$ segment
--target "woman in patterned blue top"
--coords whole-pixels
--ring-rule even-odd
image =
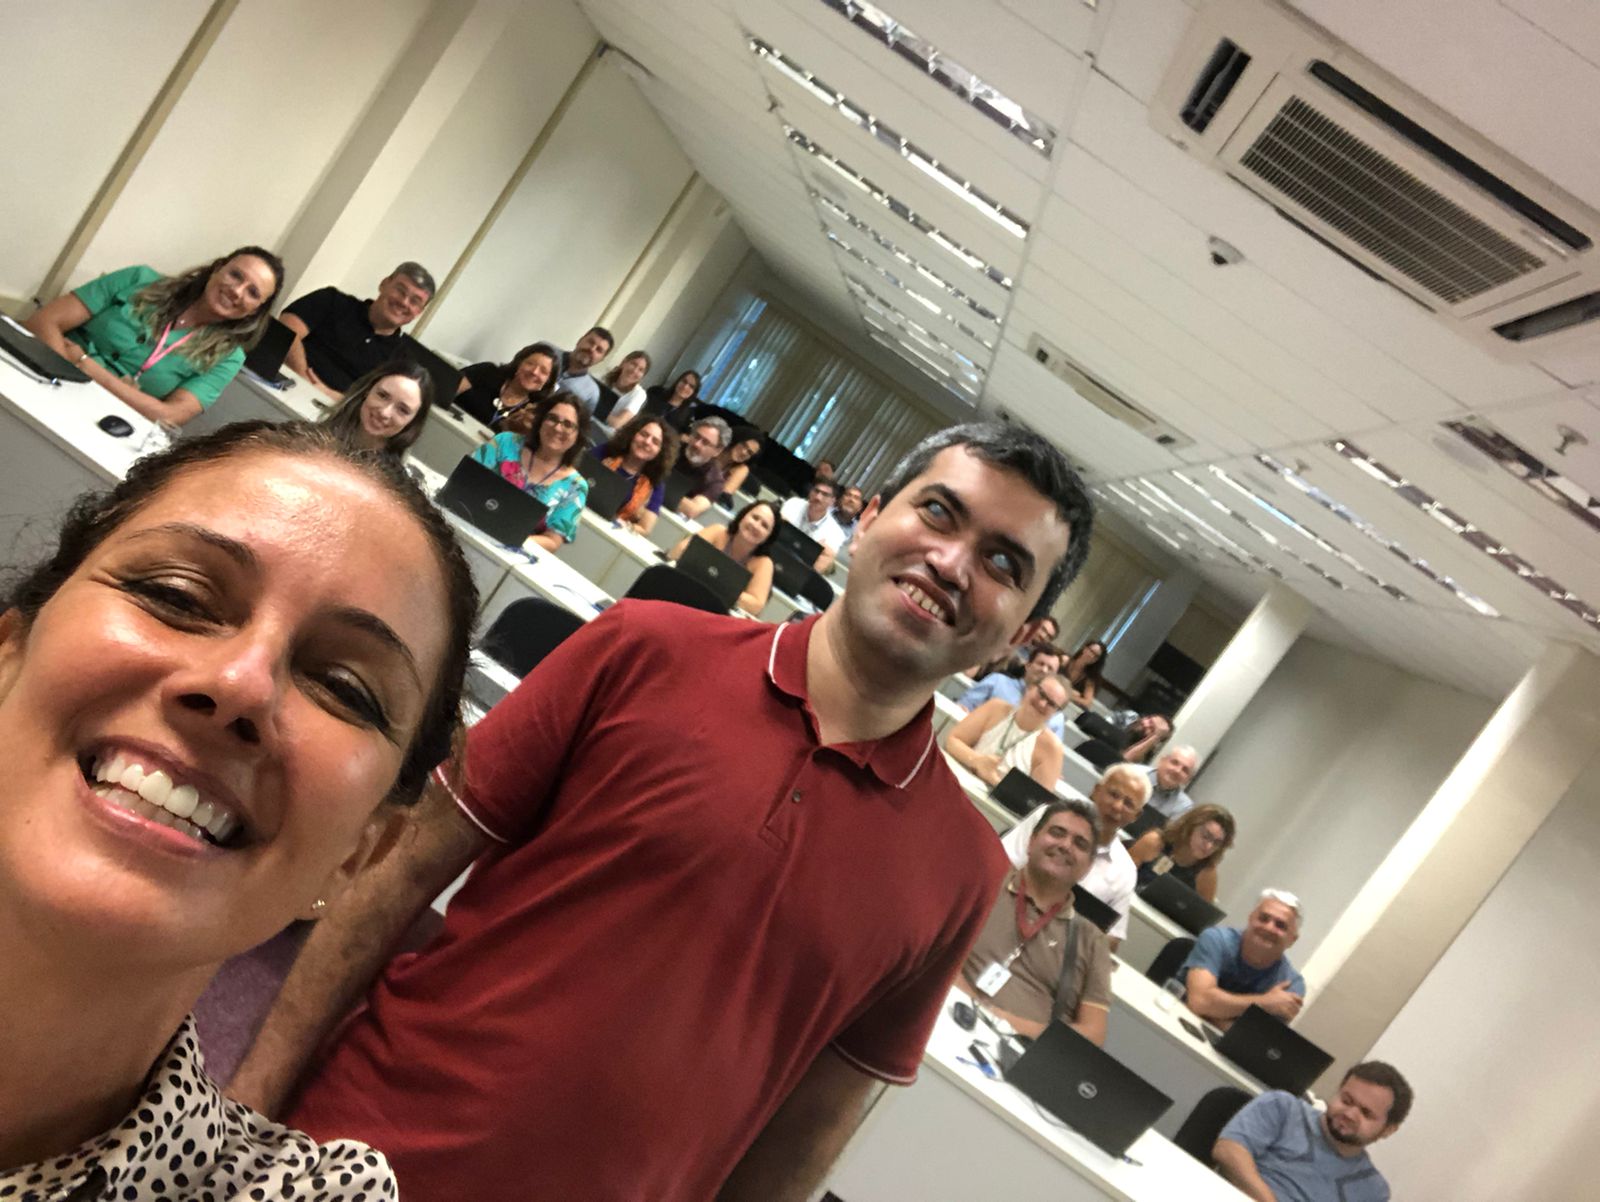
[[[525,437],[509,432],[499,434],[472,453],[472,459],[494,470],[548,507],[545,527],[528,540],[552,552],[577,537],[579,519],[586,505],[588,482],[574,465],[586,444],[590,418],[586,406],[571,393],[559,391],[536,406],[531,428]]]

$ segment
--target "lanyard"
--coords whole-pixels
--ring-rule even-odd
[[[169,345],[162,346],[172,329],[172,324],[170,321],[162,332],[150,354],[133,378],[138,379],[147,371],[193,336],[195,331],[191,330],[180,337]]]
[[[1025,882],[1019,879],[1016,897],[1016,922],[1020,939],[1024,945],[1039,933],[1050,922],[1057,916],[1066,905],[1068,899],[1064,898],[1048,910],[1043,912],[1037,922],[1030,925],[1027,919],[1027,911],[1028,901]]]

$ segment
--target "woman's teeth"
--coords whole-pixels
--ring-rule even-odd
[[[96,760],[90,773],[95,792],[120,807],[172,828],[199,841],[224,846],[242,827],[236,815],[212,801],[202,801],[195,786],[187,784],[175,785],[166,773],[158,769],[153,770],[119,752],[109,760]]]

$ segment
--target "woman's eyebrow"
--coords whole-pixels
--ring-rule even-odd
[[[415,656],[407,644],[388,623],[370,611],[353,606],[339,606],[330,612],[334,619],[371,635],[387,647],[396,652],[419,689],[423,684]]]
[[[222,551],[242,567],[254,569],[259,566],[257,556],[246,544],[212,529],[189,522],[175,521],[140,529],[127,535],[129,541],[156,535],[173,535],[192,538]]]

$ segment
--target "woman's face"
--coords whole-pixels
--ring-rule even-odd
[[[634,436],[630,445],[630,455],[641,463],[652,462],[659,454],[662,447],[662,434],[660,425],[652,422],[641,427]]]
[[[699,386],[699,378],[692,373],[686,373],[674,384],[674,398],[681,400],[686,400],[694,396]]]
[[[748,439],[733,445],[729,453],[731,461],[736,464],[742,464],[747,462],[756,454],[760,447],[760,440]]]
[[[618,369],[615,385],[615,390],[621,395],[638,386],[648,369],[648,361],[642,357],[631,357],[623,360]]]
[[[418,383],[406,376],[395,375],[382,378],[372,388],[363,402],[360,412],[360,421],[363,431],[374,439],[386,440],[403,432],[416,417],[421,407],[421,391]]]
[[[270,302],[276,291],[276,278],[268,264],[254,255],[237,255],[213,271],[207,281],[205,293],[208,305],[222,322],[248,318]]]
[[[94,550],[25,629],[15,610],[0,617],[0,751],[8,770],[5,804],[0,807],[0,904],[15,919],[118,957],[179,970],[215,963],[272,935],[322,897],[333,903],[365,858],[382,819],[375,809],[393,786],[445,655],[445,580],[423,531],[396,500],[334,460],[258,451],[183,472]]]
[[[759,545],[772,533],[776,520],[776,514],[770,506],[764,504],[756,506],[747,513],[740,525],[739,531],[751,545]]]
[[[533,353],[525,357],[518,366],[515,373],[518,386],[524,391],[530,394],[537,394],[548,382],[554,369],[554,364],[550,357],[542,353]]]
[[[1086,669],[1098,662],[1104,656],[1104,649],[1099,643],[1091,643],[1086,645],[1081,649],[1076,658],[1079,666]]]
[[[564,402],[553,406],[543,419],[540,435],[541,446],[547,451],[562,455],[574,445],[578,432],[578,415],[573,405]]]
[[[1201,860],[1208,858],[1224,845],[1226,835],[1221,824],[1215,821],[1208,821],[1195,828],[1189,835],[1189,850],[1194,859]]]

